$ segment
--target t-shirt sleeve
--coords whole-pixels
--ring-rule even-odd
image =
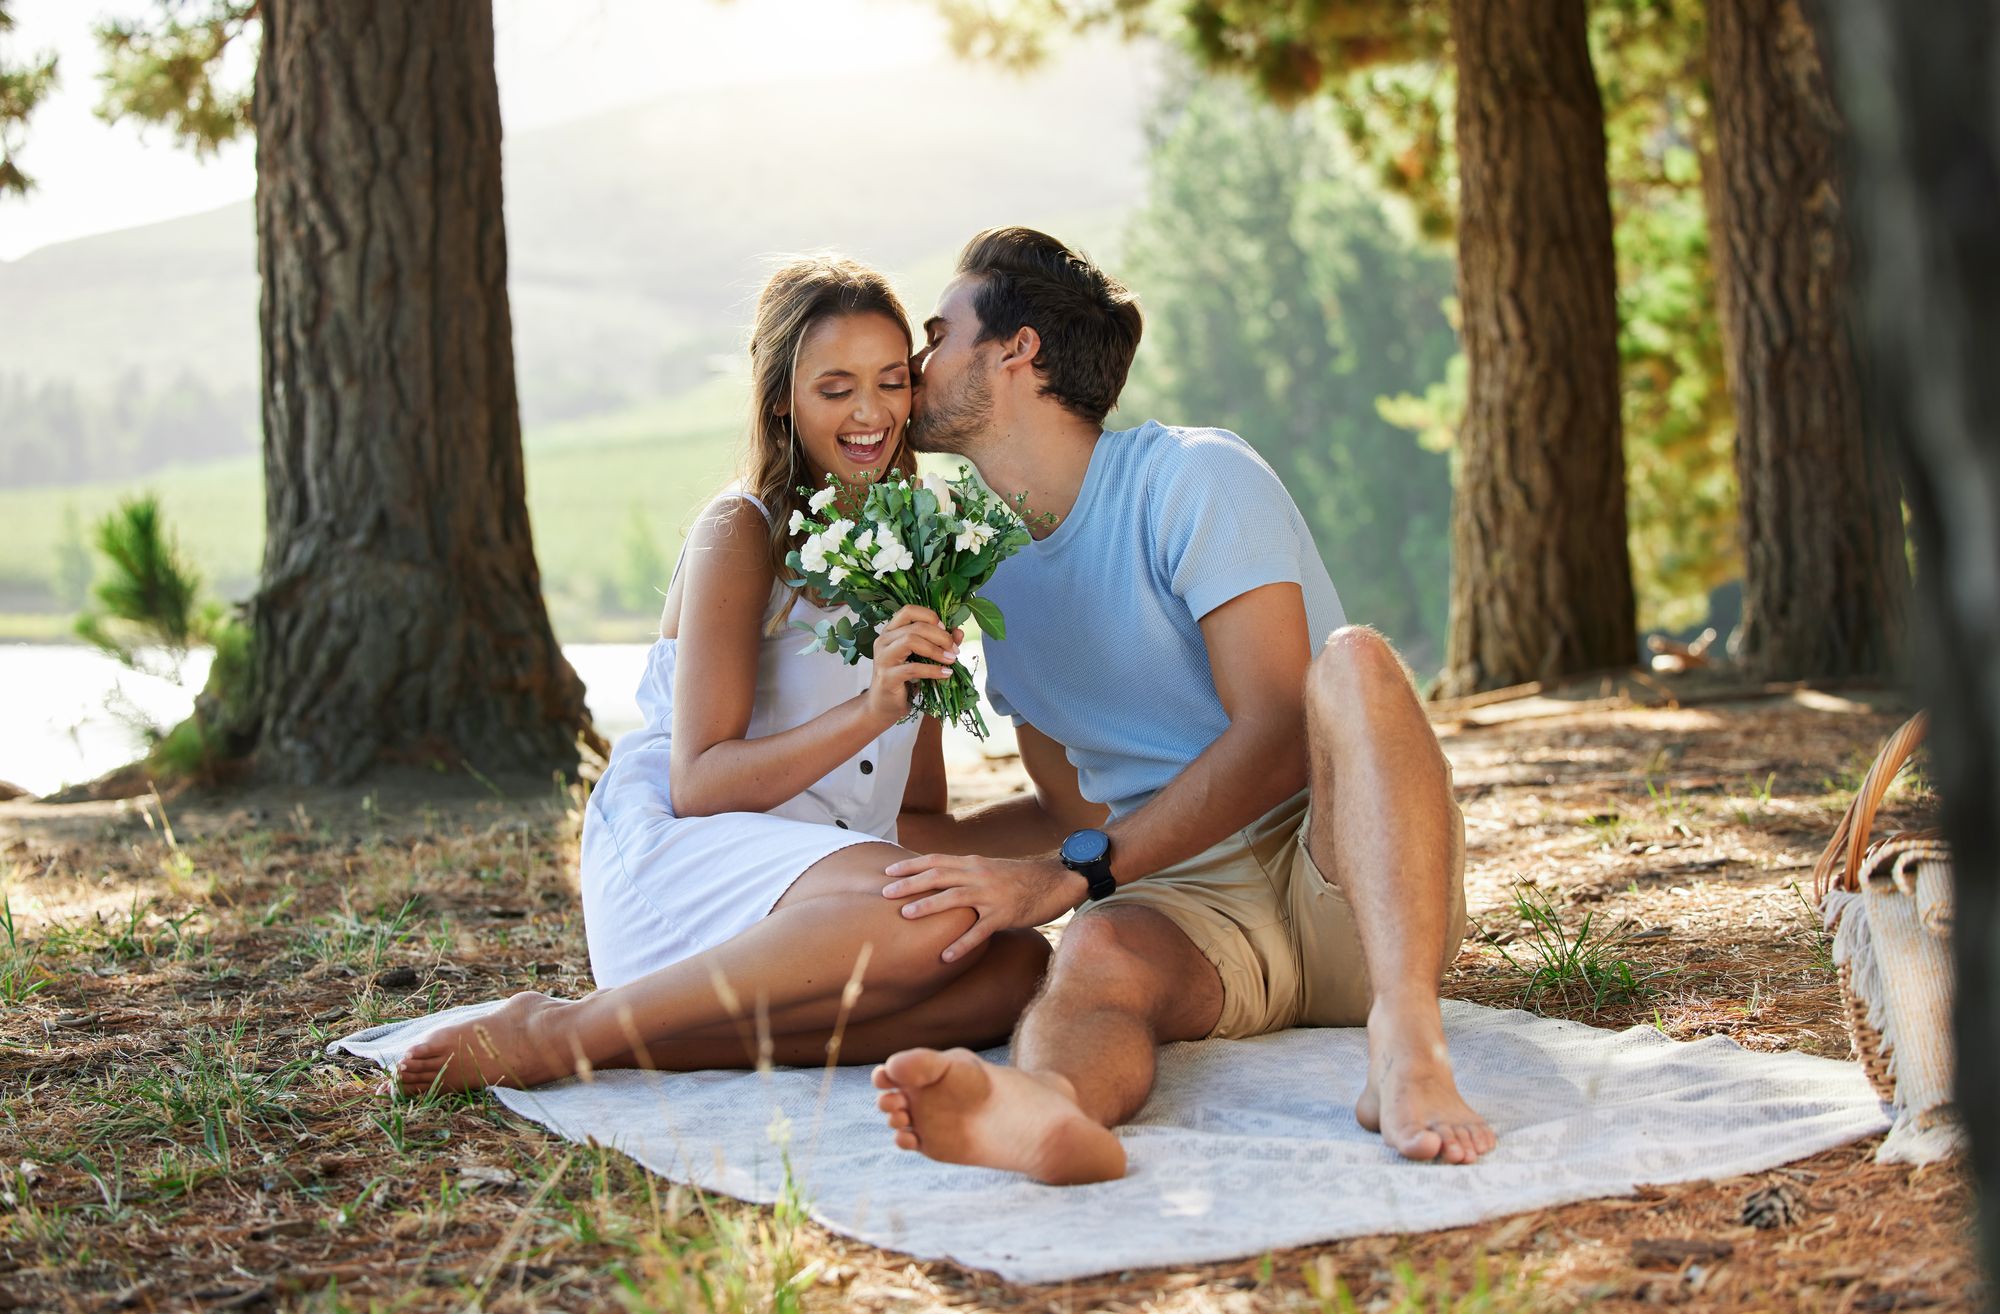
[[[1295,527],[1296,506],[1275,472],[1246,443],[1218,435],[1196,439],[1180,450],[1164,454],[1154,472],[1152,494],[1161,565],[1173,593],[1183,600],[1196,620],[1246,592],[1274,583],[1304,584],[1300,539]]]
[[[989,672],[985,685],[985,695],[987,701],[998,715],[1011,719],[1018,726],[1025,720],[1015,709],[998,686],[997,682]]]

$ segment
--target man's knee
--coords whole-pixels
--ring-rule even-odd
[[[1081,994],[1103,1004],[1141,1012],[1153,1011],[1165,986],[1155,960],[1145,952],[1144,934],[1124,918],[1100,914],[1075,917],[1064,931],[1050,973],[1049,994]]]
[[[1331,634],[1310,668],[1307,693],[1309,709],[1321,714],[1334,713],[1383,698],[1414,699],[1418,690],[1413,673],[1385,637],[1368,626],[1346,625]]]

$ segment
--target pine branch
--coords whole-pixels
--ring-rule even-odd
[[[54,54],[43,54],[24,64],[17,65],[0,55],[0,196],[24,195],[34,187],[34,180],[18,166],[15,157],[21,146],[22,132],[30,116],[57,84],[58,59]],[[0,0],[0,34],[12,33],[14,21],[4,0]]]
[[[226,86],[222,80],[226,55],[238,41],[259,39],[260,0],[156,0],[157,11],[150,21],[117,20],[96,24],[93,30],[107,61],[99,79],[104,91],[97,112],[108,123],[129,119],[164,127],[199,156],[212,155],[224,144],[252,130],[252,88]]]

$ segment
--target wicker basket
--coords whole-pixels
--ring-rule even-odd
[[[1878,1094],[1895,1108],[1895,1124],[1877,1156],[1880,1161],[1929,1162],[1962,1149],[1963,1137],[1952,1103],[1953,1062],[1951,1044],[1952,969],[1949,946],[1952,917],[1952,881],[1949,850],[1936,831],[1899,832],[1868,842],[1883,797],[1925,735],[1926,719],[1921,713],[1898,729],[1881,750],[1815,869],[1815,888],[1826,928],[1834,934],[1833,954],[1854,1051]]]

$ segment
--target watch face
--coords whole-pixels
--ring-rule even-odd
[[[1098,861],[1105,857],[1109,849],[1109,837],[1100,830],[1088,829],[1074,832],[1064,840],[1061,850],[1061,857],[1067,862],[1073,864],[1086,864]]]

